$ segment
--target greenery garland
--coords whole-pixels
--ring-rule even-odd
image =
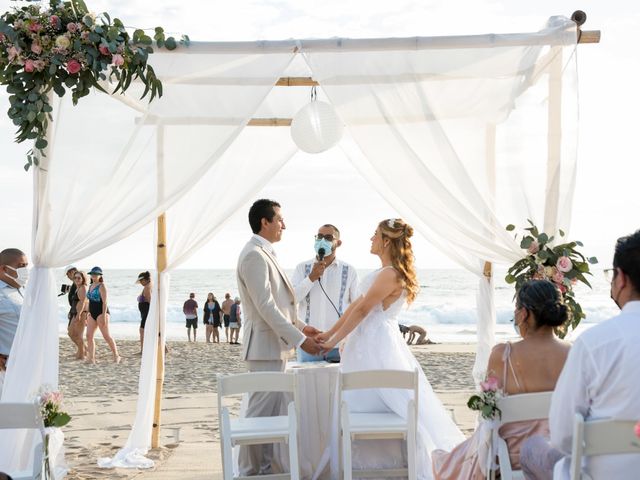
[[[10,103],[8,115],[17,127],[16,141],[34,140],[34,148],[28,151],[25,170],[39,162],[34,150],[43,155],[47,145],[46,134],[53,107],[48,103],[48,94],[52,89],[60,98],[70,88],[74,105],[94,88],[107,93],[99,82],[108,80],[116,84],[113,93],[126,91],[134,80],[139,79],[145,86],[141,99],[149,95],[149,101],[162,95],[162,85],[148,61],[154,40],[157,47],[172,50],[180,44],[188,45],[189,39],[185,35],[178,43],[174,37],[165,37],[162,27],[156,27],[152,38],[140,29],[135,29],[131,36],[120,19],[111,17],[106,13],[96,16],[90,12],[83,0],[50,0],[48,9],[32,3],[21,7],[15,7],[0,16],[0,84],[6,86]]]

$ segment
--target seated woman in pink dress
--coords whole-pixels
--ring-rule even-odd
[[[567,319],[567,308],[561,301],[560,292],[554,284],[546,280],[532,280],[523,285],[516,295],[516,308],[514,314],[514,327],[522,338],[519,342],[499,344],[493,348],[487,370],[488,376],[497,378],[501,389],[507,395],[552,391],[561,372],[569,351],[569,344],[558,339],[554,333],[554,328],[564,323]],[[479,458],[478,451],[488,432],[479,429],[468,439],[454,448],[451,452],[436,449],[432,454],[433,473],[436,480],[471,479],[486,479],[485,467],[487,458]],[[539,434],[549,438],[548,420],[539,420],[507,423],[500,428],[500,436],[505,439],[509,449],[511,464],[514,469],[519,469],[519,456],[521,444],[530,436]]]

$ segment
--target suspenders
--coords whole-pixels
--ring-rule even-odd
[[[338,305],[338,310],[341,317],[343,310],[343,305],[344,295],[346,291],[349,269],[348,265],[343,265],[341,273],[341,282]],[[310,291],[305,298],[306,302],[306,306],[305,323],[309,324],[310,318]],[[305,276],[308,276],[310,273],[312,268],[312,264],[305,264]]]

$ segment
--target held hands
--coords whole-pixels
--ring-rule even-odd
[[[318,355],[323,349],[323,345],[317,343],[313,337],[306,337],[306,338],[300,347],[303,350],[307,353],[313,355]]]
[[[310,325],[306,325],[302,330],[303,333],[308,336],[316,338],[318,335],[322,333],[321,331]]]

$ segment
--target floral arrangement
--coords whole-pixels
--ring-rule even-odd
[[[634,429],[634,434],[636,437],[636,438],[640,439],[640,421],[639,421],[635,424]],[[637,447],[640,447],[640,445],[637,441],[633,441],[632,444],[633,445]]]
[[[146,86],[141,98],[149,95],[149,101],[162,95],[162,85],[148,61],[154,39],[158,48],[176,49],[178,44],[173,37],[166,37],[161,27],[155,27],[153,39],[142,30],[136,28],[130,36],[122,21],[105,13],[97,16],[90,12],[83,0],[50,0],[48,9],[34,3],[13,9],[0,15],[0,84],[7,87],[10,104],[8,115],[17,127],[16,141],[35,140],[34,147],[42,156],[47,145],[46,133],[52,110],[47,94],[52,90],[61,98],[70,88],[74,105],[94,88],[107,93],[99,82],[108,80],[116,84],[113,93],[126,91],[133,80],[138,79]],[[26,171],[34,163],[37,167],[38,161],[32,148],[27,155]],[[188,44],[189,38],[184,35],[179,43]]]
[[[481,393],[472,395],[468,400],[467,405],[471,410],[478,411],[484,419],[490,420],[499,419],[501,416],[501,411],[497,405],[498,400],[503,396],[502,392],[498,387],[498,379],[494,377],[488,377],[486,381],[480,383]]]
[[[592,288],[585,275],[591,275],[589,264],[597,264],[597,258],[593,257],[587,258],[578,251],[576,247],[583,247],[582,243],[578,241],[567,242],[552,246],[554,237],[540,231],[531,220],[527,220],[530,226],[524,229],[527,233],[522,236],[520,247],[526,251],[527,255],[510,267],[505,278],[506,282],[515,285],[516,293],[525,282],[532,279],[548,279],[558,286],[564,303],[568,309],[568,319],[566,323],[556,329],[556,333],[562,338],[568,333],[569,327],[576,328],[585,315],[580,305],[575,299],[573,288],[579,281]],[[507,225],[507,232],[515,229],[515,225]],[[566,233],[559,229],[559,237],[564,237]]]
[[[61,427],[69,423],[71,418],[66,412],[61,411],[61,407],[63,396],[61,392],[57,391],[50,391],[43,389],[38,398],[45,427]]]

